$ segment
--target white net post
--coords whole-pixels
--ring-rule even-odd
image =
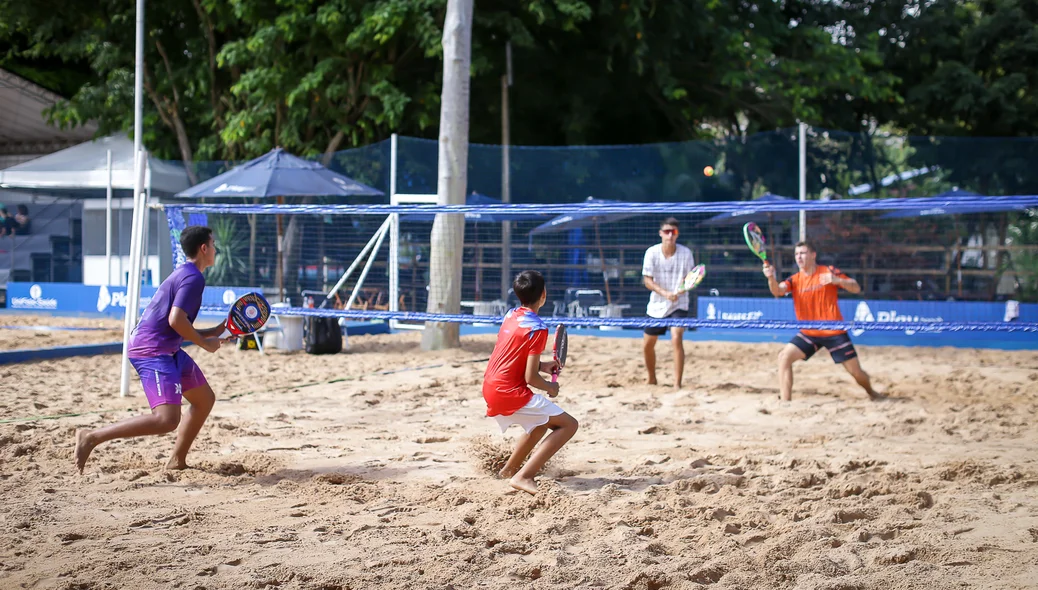
[[[127,292],[126,305],[124,313],[124,334],[120,386],[120,397],[126,397],[129,392],[129,370],[128,345],[131,332],[136,325],[140,291],[143,250],[143,243],[146,201],[146,194],[143,189],[145,172],[146,152],[142,149],[136,153],[136,171],[133,217],[131,228],[130,263],[130,275],[127,281]]]
[[[391,312],[399,312],[400,286],[399,274],[400,230],[400,216],[396,213],[390,213],[389,286],[389,308]],[[397,186],[398,152],[397,135],[393,134],[391,138],[390,189],[390,201],[391,205],[408,204],[438,204],[438,194],[399,194],[395,191]],[[396,320],[390,320],[390,329],[424,329],[424,324],[410,324],[402,323]]]
[[[399,215],[391,212],[390,217],[389,280],[389,311],[394,312],[399,312]],[[394,133],[391,137],[391,147],[390,180],[389,184],[390,192],[390,203],[396,205],[398,141],[398,136]],[[390,319],[390,328],[395,329],[398,322]]]

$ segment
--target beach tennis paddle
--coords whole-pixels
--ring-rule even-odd
[[[758,225],[752,222],[748,222],[743,229],[744,237],[747,245],[752,252],[762,260],[765,265],[771,264],[767,261],[766,240],[762,231]]]
[[[232,337],[239,337],[255,333],[265,324],[270,315],[270,305],[260,293],[250,292],[239,297],[231,307],[227,318],[225,331],[219,338],[224,339]]]
[[[705,276],[706,272],[705,265],[700,264],[694,267],[690,272],[685,275],[678,288],[676,293],[681,294],[696,288],[701,283]]]
[[[553,356],[557,366],[552,369],[552,383],[556,383],[559,371],[565,366],[567,354],[568,342],[568,337],[566,327],[560,323],[556,329],[553,347]]]

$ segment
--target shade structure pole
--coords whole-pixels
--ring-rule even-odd
[[[277,266],[276,273],[278,292],[280,301],[285,301],[284,282],[283,238],[282,231],[282,219],[280,214],[276,215],[277,235]],[[280,205],[284,203],[283,197],[279,196],[276,201]]]
[[[377,241],[381,244],[380,240],[389,228],[391,222],[388,217],[373,235],[359,254],[341,277],[334,287],[327,293],[325,302],[320,307],[326,307],[326,303],[334,299],[335,294],[339,291],[360,263],[368,254],[371,249]]]
[[[806,200],[807,186],[806,140],[806,135],[807,127],[806,123],[800,122],[798,126],[799,168],[799,200],[802,202]],[[806,211],[802,209],[799,212],[799,238],[802,242],[807,239],[806,226]]]
[[[601,244],[598,219],[595,218],[594,222],[596,242],[600,259],[600,264],[604,282],[607,304],[611,306],[611,296],[609,282],[604,255],[604,251]]]
[[[507,204],[511,202],[510,179],[510,126],[509,103],[509,88],[512,83],[511,46],[510,41],[506,43],[506,73],[501,79],[502,107],[502,181],[501,202]],[[501,290],[501,301],[507,301],[507,296],[512,283],[511,272],[511,221],[505,220],[502,225]]]
[[[380,249],[386,235],[388,233],[389,227],[384,223],[376,234],[377,238],[373,248],[365,265],[344,308],[345,309],[351,309],[358,295]]]
[[[399,311],[399,214],[393,212],[389,217],[390,244],[389,249],[389,310],[395,312]],[[397,201],[396,193],[397,188],[398,135],[394,132],[391,136],[390,157],[390,176],[389,183],[390,203],[395,205]],[[390,327],[395,327],[396,320],[391,320]]]
[[[112,173],[112,156],[110,148],[107,152],[107,174],[106,197],[106,240],[105,244],[106,268],[106,284],[112,286],[112,228],[113,222],[112,218],[113,200]]]

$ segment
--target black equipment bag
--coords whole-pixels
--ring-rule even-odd
[[[314,317],[304,317],[303,333],[304,347],[308,354],[334,354],[342,351],[342,330],[336,317]]]

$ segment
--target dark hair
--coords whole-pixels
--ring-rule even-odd
[[[24,215],[28,215],[29,212],[27,206],[23,204],[19,204],[18,206],[17,204],[17,209],[18,213]]]
[[[679,228],[679,221],[674,217],[668,217],[661,222],[660,226],[661,230],[664,226],[669,225],[676,227],[674,228]]]
[[[796,243],[795,247],[804,247],[813,253],[817,253],[817,249],[811,241],[803,240]]]
[[[209,227],[201,226],[191,226],[186,228],[181,232],[180,241],[181,247],[188,258],[194,258],[197,256],[201,246],[209,242],[212,235],[212,231]]]
[[[520,302],[524,305],[529,305],[537,302],[544,291],[545,281],[542,275],[536,271],[528,270],[520,273],[516,276],[513,282],[513,290]]]

